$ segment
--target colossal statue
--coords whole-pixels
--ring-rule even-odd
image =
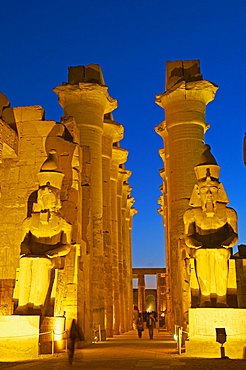
[[[31,217],[26,218],[23,223],[23,237],[21,245],[21,252],[19,276],[18,282],[19,286],[19,299],[16,314],[45,314],[45,304],[52,287],[51,271],[56,267],[58,257],[67,255],[70,250],[71,238],[71,225],[65,221],[59,211],[61,207],[60,202],[60,191],[64,175],[58,171],[58,165],[55,151],[51,150],[38,175],[40,186],[38,190],[37,203],[34,203]]]
[[[186,245],[192,249],[195,260],[196,270],[197,277],[200,289],[200,307],[211,307],[211,298],[216,296],[216,307],[227,307],[227,302],[226,297],[227,291],[228,269],[228,261],[230,257],[230,248],[236,244],[238,239],[237,230],[237,214],[233,209],[226,206],[229,202],[225,191],[222,184],[218,181],[219,177],[220,168],[210,151],[210,145],[205,145],[198,164],[195,168],[197,183],[194,187],[189,205],[192,206],[184,213],[185,235],[185,239]]]

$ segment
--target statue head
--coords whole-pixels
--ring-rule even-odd
[[[38,193],[37,203],[35,207],[34,211],[40,211],[38,212],[47,211],[54,212],[58,211],[61,207],[60,198],[59,193],[56,188],[54,188],[48,184],[45,186],[43,186],[39,188]]]
[[[49,151],[48,157],[43,164],[38,174],[38,178],[40,186],[40,187],[45,186],[47,185],[60,190],[61,188],[64,175],[59,169],[58,160],[56,151],[53,149]]]
[[[43,164],[38,175],[38,178],[40,186],[38,191],[38,195],[37,202],[33,207],[33,211],[36,212],[48,211],[53,212],[57,211],[61,208],[60,197],[60,192],[64,175],[60,170],[59,172],[58,164],[58,160],[57,155],[55,150],[50,150],[48,157]]]
[[[204,145],[203,151],[198,163],[194,170],[196,174],[197,179],[197,183],[194,187],[190,201],[189,205],[193,207],[200,207],[208,214],[214,214],[216,211],[216,202],[227,204],[229,203],[229,201],[223,186],[218,180],[219,178],[220,167],[218,166],[216,160],[210,152],[210,145]]]
[[[216,211],[216,204],[218,199],[219,187],[219,183],[218,181],[214,181],[209,177],[204,181],[198,181],[197,185],[198,189],[198,193],[200,197],[201,205],[202,208],[204,212],[209,213],[215,213]]]

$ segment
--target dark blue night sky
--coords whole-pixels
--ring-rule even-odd
[[[165,265],[164,248],[164,232],[160,216],[157,212],[161,181],[158,170],[162,168],[162,163],[157,150],[163,146],[162,140],[153,130],[164,118],[164,111],[154,103],[155,95],[164,91],[165,60],[200,59],[202,77],[220,86],[214,101],[207,106],[207,121],[211,126],[205,137],[206,142],[211,145],[213,154],[221,168],[220,180],[223,184],[230,200],[230,205],[238,212],[239,222],[239,244],[246,244],[246,169],[243,164],[242,148],[243,138],[246,131],[245,106],[246,96],[246,70],[245,66],[246,44],[246,4],[244,0],[171,1],[163,0],[108,0],[104,1],[64,0],[20,1],[12,0],[1,3],[1,29],[0,90],[11,100],[11,106],[42,105],[46,112],[46,119],[59,121],[63,113],[57,102],[57,98],[51,89],[67,80],[67,67],[77,65],[100,64],[111,96],[117,99],[119,107],[113,113],[114,119],[125,127],[125,137],[121,142],[121,146],[129,150],[129,159],[125,167],[133,172],[130,183],[133,188],[132,194],[136,200],[135,206],[140,212],[134,218],[133,227],[133,267],[161,267]]]

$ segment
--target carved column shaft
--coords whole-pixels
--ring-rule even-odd
[[[128,267],[129,263],[128,258],[128,240],[126,232],[127,226],[127,203],[128,189],[128,185],[126,185],[126,182],[129,177],[127,173],[131,171],[122,171],[123,173],[122,199],[122,245],[123,273],[123,281],[124,303],[124,317],[125,331],[129,331],[129,288]]]
[[[146,311],[145,304],[145,278],[143,274],[142,276],[138,276],[138,306],[139,312],[144,312]]]
[[[119,233],[118,222],[119,222],[118,217],[118,206],[117,187],[118,177],[119,165],[126,161],[128,152],[124,149],[119,147],[114,146],[112,151],[111,174],[111,206],[112,228],[112,267],[114,287],[114,296],[113,301],[114,307],[114,334],[120,334],[121,317],[121,313],[122,309],[120,302],[120,284],[119,261],[120,256],[119,249],[119,238],[118,231]]]
[[[110,173],[112,157],[112,143],[120,141],[123,137],[123,127],[119,124],[110,120],[104,120],[103,129],[102,156],[103,178],[103,239],[104,251],[105,287],[106,329],[107,337],[113,337],[113,301],[114,291],[113,272],[112,263],[113,259],[112,252],[113,245],[112,222],[112,209],[111,205],[113,202],[111,191],[111,184]]]
[[[171,283],[170,278],[170,245],[169,238],[170,236],[168,232],[165,232],[165,240],[166,254],[165,252],[166,260],[166,272],[165,276],[166,276],[165,280],[166,285],[165,290],[166,312],[165,319],[165,325],[167,329],[171,331],[173,328],[173,321],[172,316],[173,312],[172,307],[172,296],[173,290],[170,285]],[[159,171],[163,181],[163,185],[160,188],[162,195],[159,199],[158,203],[162,206],[158,211],[162,216],[163,222],[163,226],[169,231],[168,203],[167,184],[167,176],[166,165],[165,168]],[[166,147],[159,150],[159,153],[164,162],[165,160],[165,153],[168,152],[168,148]],[[167,144],[168,147],[168,141]]]
[[[107,337],[113,337],[113,291],[112,268],[112,259],[111,240],[112,236],[111,223],[111,208],[107,206],[111,203],[110,190],[110,179],[111,151],[111,140],[103,136],[102,155],[103,181],[103,238],[104,252],[105,288],[105,301],[106,329]]]
[[[124,206],[123,185],[124,179],[127,171],[119,169],[118,174],[117,194],[118,210],[118,235],[119,257],[119,280],[120,296],[121,318],[121,333],[124,333],[126,330],[125,326],[126,324],[126,318],[127,296],[127,290],[125,258],[125,237],[124,233],[125,227],[125,215],[123,207]]]
[[[132,206],[134,203],[134,198],[130,196],[130,191],[131,189],[129,185],[125,185],[128,189],[128,195],[126,205],[126,226],[125,231],[126,253],[126,262],[128,285],[128,324],[130,329],[132,329],[133,306],[133,295],[132,274],[132,245],[131,241],[132,223],[132,216],[138,213],[136,209],[132,208]]]
[[[166,310],[166,301],[165,296],[166,298],[165,283],[165,274],[159,273],[158,273],[156,277],[157,281],[157,303],[158,309],[157,307],[158,313],[162,312]]]
[[[91,159],[91,171],[90,184],[92,192],[92,200],[91,205],[93,242],[91,266],[91,290],[93,325],[100,325],[101,330],[104,330],[105,311],[104,302],[104,273],[103,228],[102,222],[103,208],[102,165],[102,143],[103,121],[104,114],[110,112],[116,108],[116,101],[109,97],[107,91],[107,87],[94,83],[80,82],[76,84],[66,84],[55,88],[54,90],[59,96],[59,103],[64,108],[66,116],[73,116],[80,130],[80,145],[90,147]]]
[[[118,254],[118,238],[117,215],[117,182],[118,168],[118,164],[112,161],[111,166],[111,211],[112,233],[112,265],[113,287],[113,334],[120,334],[119,328],[120,322],[120,318],[119,313],[120,309],[119,296],[119,277]]]
[[[128,178],[130,176],[131,172],[123,169],[119,169],[118,174],[118,189],[117,193],[118,199],[118,225],[119,247],[119,268],[120,290],[120,294],[121,316],[121,331],[122,333],[126,331],[128,326],[127,322],[129,309],[128,308],[128,286],[129,282],[127,279],[127,271],[126,250],[127,246],[126,235],[126,211],[127,203],[128,189],[125,190],[125,182]]]

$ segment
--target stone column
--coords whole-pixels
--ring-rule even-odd
[[[110,173],[112,157],[112,144],[119,141],[123,138],[123,126],[113,120],[104,118],[103,127],[102,150],[103,185],[103,233],[104,255],[105,284],[105,295],[106,333],[107,337],[113,337],[113,284],[112,261],[112,233],[111,210],[111,186]]]
[[[172,331],[173,325],[174,325],[172,316],[172,304],[171,306],[172,298],[171,300],[173,290],[170,286],[171,281],[170,280],[170,246],[169,239],[170,235],[167,231],[165,234],[165,238],[166,254],[165,252],[166,260],[166,310],[165,323],[167,330]],[[157,212],[162,215],[163,225],[168,231],[168,224],[169,220],[168,213],[168,208],[167,179],[167,175],[166,168],[162,168],[164,169],[159,170],[160,175],[162,178],[162,186],[160,186],[160,191],[161,189],[162,194],[158,201],[161,207]],[[165,159],[165,153],[169,151],[166,147],[166,150],[163,148],[158,151],[164,163]],[[166,137],[166,130],[162,133],[162,137]]]
[[[200,156],[204,142],[204,133],[208,127],[205,121],[205,112],[206,104],[213,100],[218,87],[211,82],[203,80],[200,71],[199,61],[195,60],[193,61],[183,61],[167,62],[166,83],[166,92],[162,94],[157,95],[156,103],[165,109],[166,120],[159,125],[156,129],[157,133],[163,137],[165,146],[164,160],[165,170],[167,174],[167,201],[168,215],[167,226],[168,242],[167,249],[169,254],[169,284],[172,288],[173,292],[172,297],[172,312],[173,324],[184,326],[184,317],[182,297],[182,282],[180,278],[178,262],[180,253],[183,253],[178,248],[179,239],[182,238],[184,232],[183,219],[183,215],[188,206],[193,187],[196,181],[195,177],[194,168]]]
[[[55,88],[54,90],[59,97],[59,103],[64,109],[66,116],[73,116],[80,131],[80,145],[90,147],[91,159],[91,172],[90,185],[92,192],[91,212],[92,224],[92,247],[90,251],[91,255],[91,282],[90,287],[91,295],[92,325],[97,327],[100,325],[101,330],[104,331],[105,308],[104,305],[104,292],[103,235],[102,215],[103,211],[102,186],[102,143],[103,121],[104,115],[110,112],[116,108],[117,102],[108,95],[107,88],[104,84],[100,67],[93,65],[85,67],[70,67],[69,82]]]
[[[145,305],[145,279],[144,275],[139,275],[138,278],[138,308],[141,313],[145,311],[146,310]]]
[[[118,255],[119,277],[119,290],[120,312],[120,333],[124,333],[125,331],[125,321],[124,314],[125,302],[124,291],[123,270],[123,251],[122,230],[122,221],[123,223],[122,216],[122,179],[124,175],[123,173],[122,175],[122,171],[119,167],[118,173],[117,190],[117,211],[118,223],[117,221],[118,227]]]
[[[120,304],[122,308],[121,315],[121,333],[129,330],[128,319],[128,286],[129,282],[127,278],[126,251],[128,242],[126,236],[126,216],[127,204],[128,190],[129,186],[127,181],[131,174],[131,171],[128,171],[122,168],[118,172],[118,228],[119,252],[119,268],[120,290]]]
[[[162,314],[166,309],[166,298],[165,279],[165,274],[163,273],[159,273],[156,275],[157,283],[157,303],[158,319],[162,318],[160,316],[161,312]]]
[[[125,230],[126,234],[125,238],[126,242],[126,267],[127,271],[128,289],[128,322],[129,330],[132,329],[133,317],[133,295],[132,274],[132,245],[131,241],[132,223],[132,217],[139,212],[136,209],[132,207],[135,201],[133,197],[130,197],[130,193],[132,189],[129,185],[128,183],[126,186],[128,189],[126,216],[126,226]]]
[[[118,236],[119,258],[119,292],[121,312],[121,321],[120,319],[121,325],[120,332],[123,333],[126,331],[125,324],[126,326],[126,314],[127,296],[126,292],[127,288],[126,283],[125,257],[125,237],[124,233],[125,229],[125,212],[124,203],[123,184],[125,180],[127,173],[124,169],[119,168],[118,175],[117,189],[118,215]]]
[[[117,146],[113,146],[112,152],[111,171],[111,211],[112,233],[112,263],[113,285],[113,302],[114,316],[113,320],[114,324],[114,334],[120,334],[120,325],[121,313],[122,307],[120,306],[119,289],[120,284],[119,273],[119,247],[118,224],[118,212],[117,189],[118,173],[119,169],[119,165],[124,163],[127,159],[128,151],[124,149]]]
[[[123,251],[122,249],[123,255],[123,278],[124,300],[124,315],[125,331],[129,331],[130,327],[129,323],[130,323],[129,317],[130,313],[129,298],[130,300],[129,291],[129,283],[132,288],[132,284],[129,280],[129,235],[128,237],[129,231],[129,224],[127,214],[128,214],[127,205],[127,201],[129,194],[129,185],[128,180],[132,173],[131,171],[124,170],[123,173],[122,199],[122,243]],[[130,265],[131,267],[131,262]]]

